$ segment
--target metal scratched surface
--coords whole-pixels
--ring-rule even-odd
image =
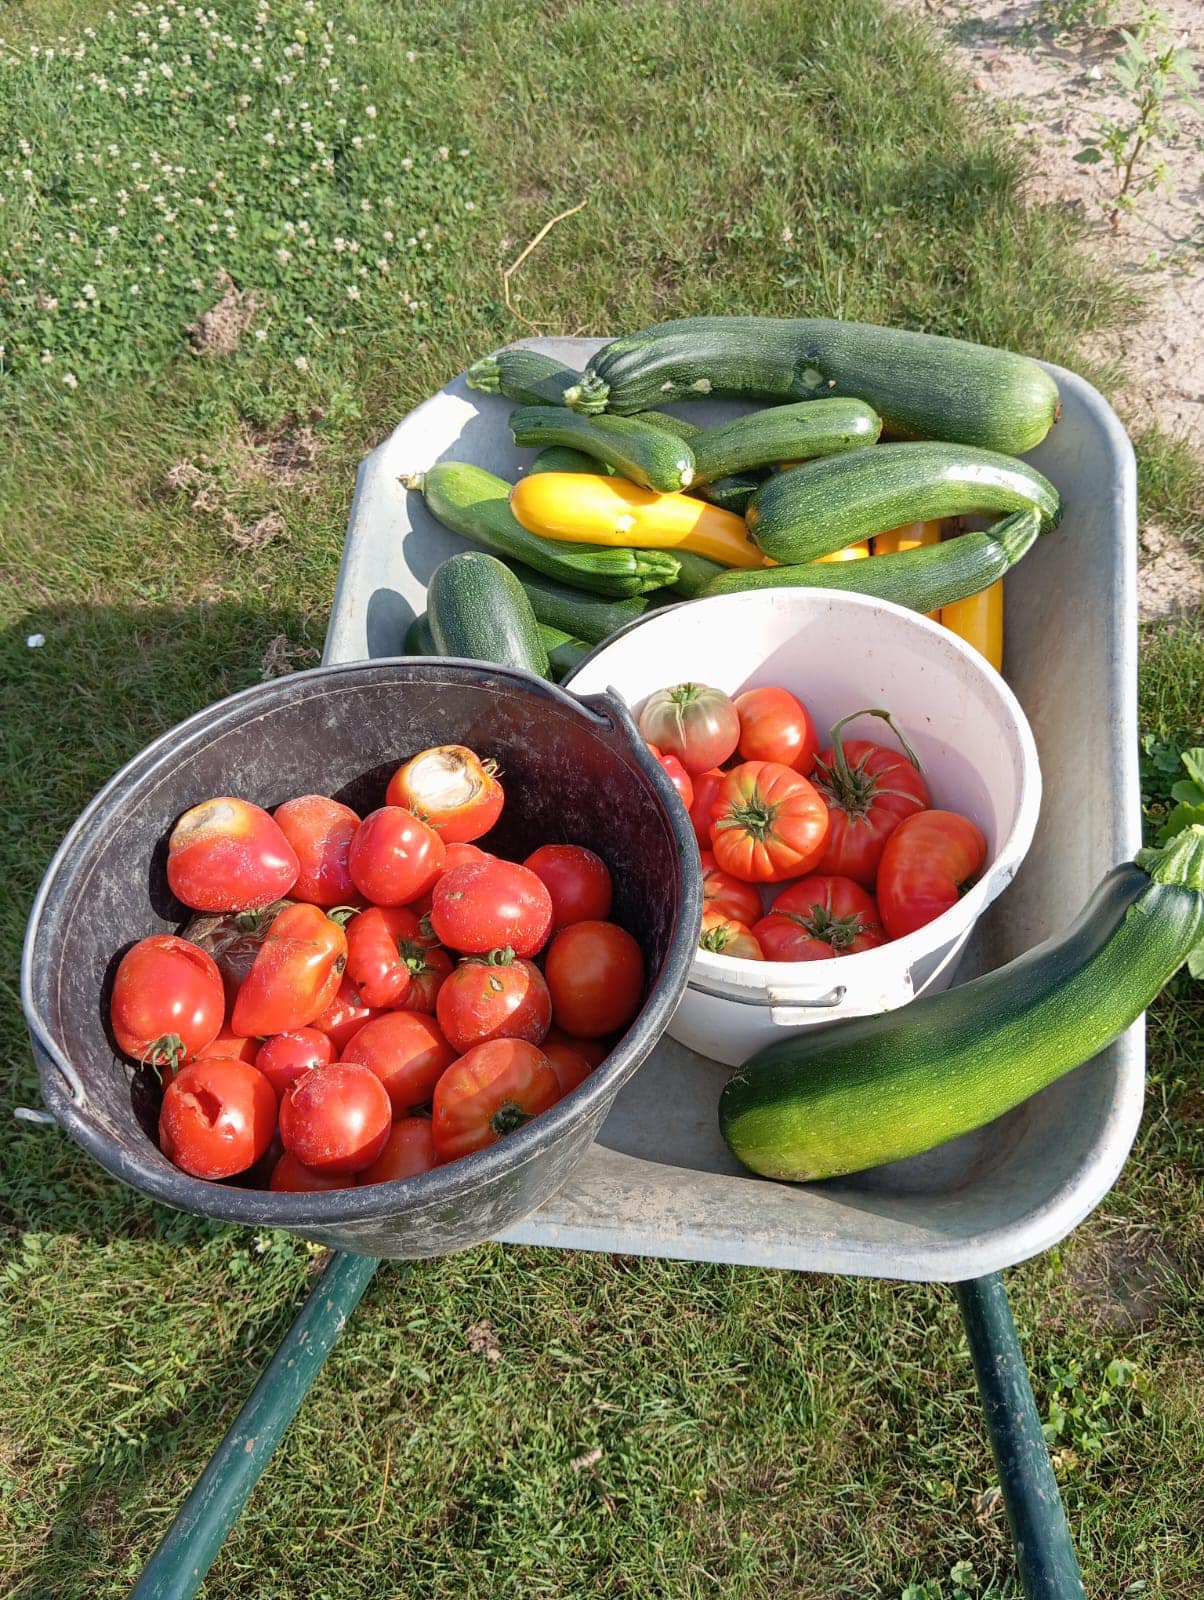
[[[508,1241],[784,1268],[951,1282],[991,1272],[1046,1250],[1091,1211],[1114,1182],[1134,1138],[1142,1104],[1144,1041],[1140,1023],[1100,1057],[985,1129],[923,1157],[835,1183],[797,1187],[760,1181],[739,1170],[718,1137],[714,1107],[727,1070],[665,1038],[622,1091],[590,1151],[561,1190],[501,1238]],[[1035,841],[1014,883],[980,923],[958,970],[959,979],[990,969],[1067,925],[1105,869],[1132,854],[1140,840],[1136,724],[1136,486],[1133,453],[1120,423],[1096,390],[1072,373],[1052,367],[1061,389],[1064,415],[1030,460],[1057,484],[1067,504],[1063,526],[1034,549],[1007,580],[1005,674],[1032,724],[1046,784]],[[459,377],[405,420],[360,467],[326,645],[327,662],[395,655],[436,564],[465,543],[439,526],[397,479],[442,459],[465,459],[513,479],[534,454],[514,447],[506,423],[510,403],[472,392]],[[581,367],[601,340],[526,340],[570,366]],[[707,424],[752,408],[703,402],[681,412]]]

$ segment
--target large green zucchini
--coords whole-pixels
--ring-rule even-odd
[[[724,476],[749,469],[791,461],[817,458],[875,444],[881,431],[881,420],[868,404],[856,399],[826,399],[769,407],[695,434],[689,442],[694,456],[694,484],[710,484]]]
[[[522,405],[565,405],[565,389],[580,381],[581,374],[536,351],[519,347],[508,347],[481,358],[469,368],[465,378],[470,388],[489,394],[502,395]]]
[[[549,659],[531,606],[518,579],[501,561],[482,552],[472,550],[444,560],[432,575],[427,592],[429,629],[439,654],[520,668],[542,677],[550,677]]]
[[[572,448],[602,462],[635,483],[662,493],[678,492],[689,486],[693,477],[693,458],[688,443],[663,429],[631,417],[604,416],[586,417],[553,406],[524,406],[512,412],[509,421],[516,444],[541,450],[551,445]]]

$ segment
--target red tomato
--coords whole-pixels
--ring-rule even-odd
[[[574,1050],[563,1044],[545,1042],[541,1048],[557,1079],[561,1097],[567,1095],[590,1075],[592,1069],[588,1060]]]
[[[309,1025],[327,1008],[338,989],[346,961],[346,937],[342,926],[317,906],[295,903],[277,915],[234,1004],[230,1022],[234,1033],[263,1037]]]
[[[383,1148],[393,1119],[389,1097],[378,1076],[359,1063],[337,1062],[308,1071],[290,1085],[280,1105],[280,1133],[285,1149],[306,1166],[322,1174],[355,1172],[371,1165]]]
[[[196,1060],[212,1056],[243,1060],[253,1065],[260,1046],[260,1041],[252,1037],[248,1038],[237,1036],[223,1026],[213,1040],[201,1050],[196,1053]]]
[[[360,824],[359,815],[347,806],[321,795],[306,795],[288,801],[276,808],[273,817],[299,860],[299,874],[290,891],[291,898],[329,908],[355,903],[359,898],[348,869],[348,853],[351,840]]]
[[[344,976],[333,999],[322,1013],[314,1019],[310,1025],[331,1039],[335,1059],[340,1058],[344,1048],[365,1023],[382,1014],[379,1010],[366,1005],[355,986]]]
[[[563,1045],[571,1052],[583,1058],[591,1068],[599,1066],[606,1059],[610,1052],[609,1044],[603,1039],[592,1039],[573,1036],[554,1025],[550,1029],[541,1048],[547,1053],[547,1045],[552,1044]]]
[[[232,1176],[251,1168],[267,1151],[276,1128],[276,1095],[267,1079],[250,1064],[236,1059],[210,1057],[187,1065],[165,1088],[159,1120],[160,1142],[173,1163],[192,1176],[213,1180]]]
[[[912,751],[904,744],[903,752],[862,740],[843,742],[839,734],[845,718],[833,728],[833,746],[817,758],[813,778],[829,809],[829,830],[824,852],[817,869],[823,874],[850,877],[866,888],[873,890],[884,844],[901,820],[928,807],[929,793]]]
[[[740,734],[740,719],[733,701],[722,691],[697,683],[684,683],[655,693],[647,700],[640,715],[639,728],[645,739],[662,753],[676,757],[691,776],[719,766],[736,750]]]
[[[497,1038],[520,1038],[540,1045],[551,1025],[551,1003],[544,977],[532,961],[514,957],[509,949],[492,953],[484,959],[472,958],[461,963],[439,988],[436,1009],[439,1025],[456,1052],[461,1054],[476,1045]]]
[[[255,1060],[256,1068],[268,1078],[279,1099],[294,1080],[303,1073],[316,1067],[328,1064],[334,1059],[333,1045],[327,1035],[312,1027],[304,1027],[270,1036],[260,1048]]]
[[[193,1058],[219,1034],[225,1016],[225,998],[221,976],[211,956],[195,945],[180,937],[161,935],[146,938],[133,945],[122,958],[116,972],[110,1004],[110,1019],[114,1037],[121,1052],[145,1064],[178,1063]]]
[[[249,973],[255,958],[277,915],[293,901],[283,899],[272,902],[269,906],[238,913],[196,913],[188,920],[182,935],[212,956],[221,974],[228,1007],[232,1007],[239,989]]]
[[[486,833],[497,821],[503,807],[503,793],[493,762],[482,763],[473,751],[461,745],[445,745],[424,750],[400,767],[391,779],[386,792],[386,806],[407,808],[430,825],[447,843],[472,841]]]
[[[410,908],[397,907],[372,907],[357,914],[347,925],[347,974],[368,1005],[381,1008],[405,1006],[412,983],[411,951],[419,951],[419,919]]]
[[[694,799],[690,808],[690,817],[701,851],[711,851],[711,827],[713,807],[727,774],[718,767],[704,773],[696,775],[693,780]]]
[[[363,1186],[406,1179],[430,1170],[437,1164],[430,1119],[417,1117],[406,1117],[394,1123],[382,1152],[372,1164],[358,1174],[358,1184]]]
[[[344,1061],[368,1068],[385,1087],[395,1116],[404,1116],[430,1101],[436,1083],[457,1055],[434,1019],[424,1013],[392,1010],[366,1024],[344,1049]]]
[[[444,869],[445,848],[442,839],[432,828],[408,811],[396,806],[386,806],[369,814],[360,825],[350,843],[348,863],[352,880],[358,890],[372,903],[382,906],[404,905],[416,899],[429,889]]]
[[[812,784],[804,776],[778,763],[745,762],[726,775],[712,810],[712,847],[719,868],[749,882],[778,882],[806,873],[821,857],[828,826],[828,809]]]
[[[686,808],[689,812],[694,804],[694,786],[691,778],[676,756],[663,754],[656,746],[651,744],[647,747],[666,773]]]
[[[412,982],[406,1001],[406,1009],[432,1015],[436,1013],[438,995],[443,984],[455,969],[451,955],[440,947],[427,947],[418,945],[416,956],[410,957]]]
[[[763,960],[764,956],[758,940],[747,925],[718,911],[703,911],[699,948],[708,952],[746,960]]]
[[[465,954],[482,954],[508,946],[519,956],[533,957],[548,939],[553,917],[553,902],[544,881],[525,866],[501,860],[466,864],[441,877],[435,887],[429,921],[440,943]]]
[[[472,861],[485,861],[497,859],[494,855],[481,849],[473,843],[454,841],[446,844],[444,870],[448,871]]]
[[[297,1193],[329,1191],[354,1187],[357,1179],[353,1174],[322,1173],[306,1167],[293,1155],[286,1151],[281,1156],[272,1171],[269,1186],[271,1191]]]
[[[435,1088],[432,1111],[433,1144],[441,1162],[447,1162],[493,1144],[554,1104],[561,1095],[556,1074],[541,1051],[527,1041],[503,1039],[481,1044],[463,1056],[443,1074]]]
[[[586,1038],[597,1038],[623,1030],[639,1010],[643,994],[644,964],[640,946],[627,931],[609,922],[591,921],[572,924],[558,933],[550,944],[545,965],[545,977],[551,995],[554,1021],[565,1032]]]
[[[609,916],[612,899],[612,882],[610,872],[600,857],[585,847],[566,844],[548,844],[540,847],[527,858],[524,865],[541,879],[548,889],[553,906],[552,933],[573,922],[587,920],[603,920]]]
[[[730,919],[750,926],[759,919],[762,913],[761,896],[753,885],[721,870],[712,851],[702,850],[701,855],[704,896],[704,911],[717,912]]]
[[[221,796],[196,805],[181,816],[170,835],[166,877],[171,891],[185,906],[202,911],[238,911],[265,906],[289,893],[300,871],[299,859],[279,826],[265,810],[241,799]]]
[[[853,879],[830,875],[811,875],[788,887],[776,898],[769,913],[755,924],[752,930],[761,945],[765,959],[773,961],[806,961],[828,959],[877,947],[887,942],[873,898]]]
[[[886,841],[878,873],[877,898],[883,924],[890,939],[900,938],[926,925],[955,904],[963,888],[981,869],[985,861],[987,844],[982,833],[971,820],[949,811],[927,810],[902,820]]]
[[[809,773],[819,746],[818,735],[808,710],[796,697],[784,688],[767,686],[749,690],[736,697],[735,704],[740,720],[739,753],[746,760],[764,760],[787,766],[805,775]]]

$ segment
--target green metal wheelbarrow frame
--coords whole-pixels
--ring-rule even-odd
[[[335,1253],[307,1299],[263,1374],[166,1532],[129,1600],[192,1600],[228,1534],[380,1264],[375,1258]],[[1027,1600],[1084,1600],[1083,1584],[1003,1281],[997,1273],[955,1285],[1014,1542],[1019,1573]],[[402,1262],[394,1270],[409,1271]]]

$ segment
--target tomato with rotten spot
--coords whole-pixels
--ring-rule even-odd
[[[267,1151],[276,1128],[276,1095],[269,1081],[254,1067],[240,1059],[209,1057],[186,1065],[165,1088],[159,1119],[160,1142],[174,1164],[192,1176],[211,1180],[232,1177],[251,1168]]]
[[[174,896],[191,909],[210,912],[239,911],[266,906],[288,894],[298,875],[301,863],[278,824],[261,808],[237,797],[216,797],[191,808],[178,819],[168,840],[167,881]]]
[[[472,841],[492,829],[503,809],[504,796],[493,762],[482,762],[472,750],[460,745],[445,745],[424,750],[401,766],[391,779],[386,792],[386,805],[406,808],[429,824],[447,843]]]

